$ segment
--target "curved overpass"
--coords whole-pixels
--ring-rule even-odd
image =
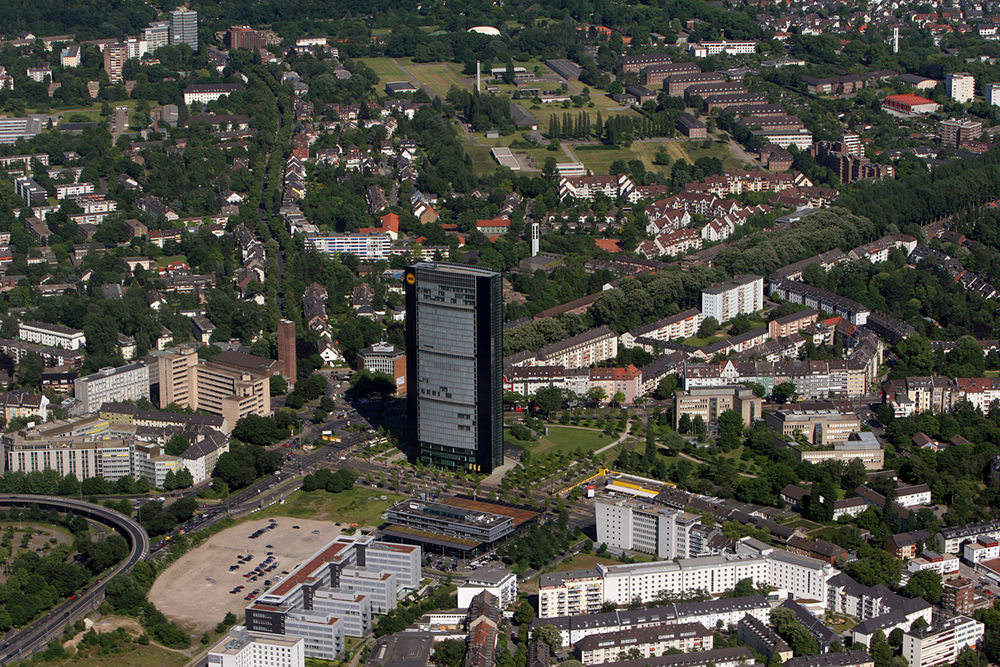
[[[49,640],[61,633],[66,624],[93,609],[102,601],[106,584],[116,576],[129,571],[149,554],[151,539],[139,523],[119,512],[105,507],[74,499],[34,495],[0,495],[0,507],[29,507],[34,504],[45,510],[69,511],[110,526],[128,542],[131,550],[128,558],[107,575],[101,577],[94,585],[87,588],[73,600],[67,601],[5,641],[0,649],[0,665],[27,658],[35,651],[45,646]]]

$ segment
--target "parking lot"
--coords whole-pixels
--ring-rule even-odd
[[[214,536],[204,544],[182,557],[156,579],[148,598],[165,614],[187,632],[198,634],[212,629],[230,611],[242,620],[244,607],[252,603],[245,598],[255,590],[266,591],[265,580],[275,583],[340,533],[342,529],[328,522],[282,517],[276,517],[274,524],[269,520],[248,521]]]

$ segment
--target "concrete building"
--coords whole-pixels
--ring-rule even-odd
[[[109,367],[100,369],[97,373],[84,377],[77,377],[74,383],[74,397],[82,402],[82,412],[95,412],[106,402],[122,402],[149,398],[149,370],[146,365],[136,363],[117,368]]]
[[[723,627],[734,626],[748,614],[762,622],[766,622],[772,607],[764,596],[712,600],[701,602],[672,604],[664,607],[636,610],[623,609],[605,613],[581,614],[577,613],[553,616],[543,616],[531,622],[531,628],[547,625],[552,625],[560,631],[563,646],[571,646],[590,636],[622,632],[644,627],[668,628],[680,624],[698,623],[707,628],[717,628],[720,621]]]
[[[658,656],[671,649],[687,653],[714,650],[714,634],[699,623],[686,623],[669,626],[641,628],[585,637],[575,644],[574,649],[577,659],[585,665],[595,665],[620,662],[622,653],[630,655],[635,648],[644,658]]]
[[[193,52],[197,53],[199,49],[198,42],[198,16],[197,12],[186,9],[178,9],[169,13],[170,18],[169,37],[171,45],[176,46],[181,44],[185,44],[189,45]]]
[[[941,121],[940,134],[942,145],[952,148],[960,147],[963,142],[977,139],[982,136],[983,128],[982,122],[966,118],[957,120],[953,119]]]
[[[763,277],[749,274],[736,277],[729,281],[703,289],[701,293],[701,311],[705,318],[714,317],[721,324],[739,315],[753,313],[763,308]]]
[[[539,579],[538,610],[539,618],[546,618],[599,613],[604,603],[603,580],[602,572],[595,569],[585,569],[549,574],[542,574]]]
[[[407,325],[407,377],[414,380],[408,384],[408,430],[418,447],[420,460],[425,464],[488,474],[503,464],[502,399],[503,348],[502,344],[503,308],[501,277],[497,272],[469,266],[426,262],[409,267],[405,272]]]
[[[535,356],[538,365],[555,366],[563,366],[569,368],[586,368],[616,357],[618,352],[618,339],[614,332],[606,325],[580,333],[575,336],[539,348]]]
[[[615,548],[640,551],[666,559],[691,557],[690,534],[693,527],[701,523],[700,516],[675,509],[656,506],[646,503],[626,499],[615,501],[599,500],[595,506],[597,529],[597,541]]]
[[[226,422],[233,425],[242,417],[251,414],[266,416],[271,414],[269,380],[265,375],[244,370],[236,370],[211,362],[200,362],[193,347],[185,347],[174,353],[159,357],[159,397],[161,408],[176,402],[178,406],[204,410],[213,414],[221,415]]]
[[[972,101],[975,93],[975,77],[968,73],[952,73],[946,75],[946,92],[948,96],[954,100],[964,104]]]
[[[941,603],[944,609],[952,610],[960,614],[972,614],[975,610],[975,599],[973,581],[960,577],[953,577],[942,582],[943,597]]]
[[[765,422],[768,428],[786,436],[793,436],[798,433],[803,435],[814,446],[829,446],[836,442],[847,441],[850,435],[861,430],[861,423],[855,412],[843,412],[830,401],[789,405],[766,415]]]
[[[77,45],[71,45],[62,49],[60,53],[60,66],[65,67],[78,67],[80,64],[80,47]]]
[[[382,342],[360,350],[357,357],[357,368],[365,369],[375,373],[383,373],[392,378],[395,388],[395,395],[399,397],[405,396],[407,392],[406,379],[406,352],[391,344]]]
[[[1000,541],[996,537],[984,536],[978,536],[974,542],[963,544],[962,558],[969,563],[977,565],[985,561],[995,559],[1000,557]]]
[[[962,649],[968,646],[974,648],[984,635],[984,625],[966,616],[958,616],[918,630],[904,631],[902,655],[911,667],[932,667],[937,665],[954,663]]]
[[[986,84],[984,88],[984,98],[986,103],[993,105],[1000,105],[1000,83],[996,83],[992,84]]]
[[[305,667],[304,641],[302,637],[275,635],[268,633],[248,632],[244,626],[236,626],[230,630],[230,634],[208,652],[208,664],[215,667]]]
[[[119,43],[106,46],[103,53],[104,64],[104,68],[108,75],[110,84],[122,83],[123,79],[123,68],[124,64],[128,59],[128,45],[124,43]]]
[[[739,621],[737,628],[739,641],[742,645],[747,646],[770,659],[776,655],[782,663],[792,658],[794,654],[791,648],[768,626],[749,614]]]
[[[626,348],[636,347],[638,338],[652,339],[666,342],[681,338],[694,337],[704,318],[700,310],[692,308],[649,324],[643,325],[627,332],[619,336],[619,345]]]
[[[478,570],[467,576],[465,581],[457,589],[458,609],[468,609],[474,598],[485,590],[496,597],[501,609],[507,608],[517,600],[517,575],[506,568],[495,568]]]
[[[195,84],[186,87],[183,93],[184,103],[189,105],[196,101],[204,104],[232,94],[236,92],[245,92],[244,86],[240,84]]]
[[[391,586],[396,583],[396,598],[406,590],[399,586],[395,572],[380,572],[366,561],[368,548],[377,543],[372,536],[351,537],[342,535],[326,545],[313,556],[295,568],[288,576],[249,605],[246,610],[247,627],[250,631],[292,636],[297,635],[304,637],[305,656],[334,661],[343,655],[345,636],[364,637],[371,633],[372,595],[388,596],[385,602],[375,602],[395,609],[395,600],[391,600]],[[383,557],[398,555],[398,567],[408,567],[413,561],[411,554],[388,550],[381,553]],[[408,581],[421,575],[408,572],[403,578]]]
[[[170,45],[170,21],[159,21],[150,23],[148,27],[141,30],[141,38],[147,42],[147,49],[149,53],[155,54],[156,50],[161,47]]]
[[[355,256],[362,261],[376,261],[382,259],[388,259],[390,255],[391,240],[388,233],[331,233],[329,234],[310,234],[306,239],[307,244],[319,252],[325,253],[333,257],[350,254]]]
[[[33,321],[27,321],[19,324],[18,335],[21,340],[39,344],[43,346],[63,348],[69,350],[78,350],[86,346],[86,339],[83,332],[62,326]]]
[[[695,387],[685,390],[676,390],[674,394],[674,407],[675,429],[679,425],[681,417],[686,414],[693,420],[700,415],[707,426],[716,424],[721,413],[727,410],[733,410],[740,414],[743,419],[744,424],[748,425],[763,415],[763,399],[756,396],[750,388],[740,385]]]

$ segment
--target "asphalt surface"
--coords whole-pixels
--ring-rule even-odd
[[[37,650],[44,648],[51,639],[61,634],[66,625],[96,608],[104,598],[104,592],[108,582],[118,575],[131,571],[134,566],[148,555],[150,550],[150,540],[145,530],[134,520],[116,511],[80,500],[29,495],[0,495],[0,506],[7,507],[13,506],[26,507],[37,504],[44,509],[56,509],[63,512],[69,511],[108,525],[125,538],[131,548],[130,556],[113,571],[85,589],[78,595],[56,607],[45,616],[18,632],[11,633],[5,637],[0,650],[0,666],[28,657]]]

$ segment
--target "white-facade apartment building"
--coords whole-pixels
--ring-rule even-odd
[[[83,412],[92,412],[98,410],[104,402],[121,402],[149,398],[149,370],[145,364],[134,363],[118,368],[106,367],[91,375],[75,379],[74,384],[75,397],[81,402]]]
[[[388,233],[335,233],[312,235],[307,237],[306,244],[318,251],[333,257],[350,254],[357,256],[362,261],[376,261],[382,259],[388,259],[390,255],[391,240]]]
[[[594,569],[542,575],[539,596],[539,617],[595,613],[605,601],[627,606],[638,598],[644,603],[654,600],[658,593],[665,590],[675,594],[705,590],[714,595],[735,587],[739,581],[749,578],[757,584],[767,584],[786,591],[798,598],[816,600],[824,607],[828,599],[827,582],[834,573],[833,567],[824,561],[777,550],[769,550],[763,553],[732,556],[708,556],[670,561],[608,566],[600,565]]]
[[[236,626],[230,630],[230,634],[209,651],[207,661],[208,667],[305,667],[304,640],[300,637],[246,631],[244,626]]]
[[[975,77],[968,73],[952,73],[946,75],[946,92],[952,99],[961,103],[967,103],[972,101],[975,93]]]
[[[458,609],[468,609],[472,601],[476,596],[485,591],[490,593],[498,599],[502,610],[516,601],[518,576],[505,568],[482,570],[466,576],[466,581],[459,586],[457,592]]]
[[[78,351],[86,345],[86,339],[83,332],[62,326],[34,321],[29,321],[19,324],[18,335],[21,340],[36,343],[40,345]]]
[[[996,537],[980,536],[974,542],[963,545],[963,551],[962,555],[963,559],[972,564],[978,564],[982,562],[1000,557],[1000,542]]]
[[[968,646],[974,648],[984,635],[984,624],[965,616],[959,616],[916,631],[904,632],[902,655],[908,662],[911,667],[932,667],[937,665],[954,663],[962,649]]]
[[[701,293],[701,312],[705,318],[714,317],[720,324],[742,314],[750,314],[762,309],[764,304],[763,277],[749,274],[735,277],[729,281],[703,289]]]
[[[596,503],[597,541],[613,547],[650,553],[664,559],[685,558],[692,556],[690,548],[690,534],[693,527],[701,523],[700,516],[672,508],[660,507],[633,500],[625,499],[612,502],[601,500]]]

